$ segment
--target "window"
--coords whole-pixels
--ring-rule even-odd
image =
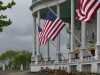
[[[91,50],[91,53],[94,57],[95,55],[95,50]]]
[[[75,57],[78,58],[78,53],[77,54],[76,52]]]
[[[76,71],[77,66],[75,65],[71,66],[70,65],[71,71]]]

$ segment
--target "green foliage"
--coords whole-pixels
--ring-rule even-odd
[[[12,61],[18,54],[18,52],[11,50],[9,50],[4,53],[0,55],[0,62],[4,64],[6,64],[8,62]]]
[[[7,51],[6,52],[1,54],[0,57],[0,63],[6,64],[6,66],[8,66],[10,68],[20,68],[20,65],[23,64],[25,69],[28,65],[29,67],[29,65],[31,61],[31,57],[32,53],[28,51],[24,50],[20,51],[18,51],[9,50]]]
[[[31,56],[32,54],[30,52],[23,50],[20,52],[19,51],[19,55],[15,58],[14,63],[15,65],[19,65],[24,64],[22,65],[30,64],[31,60]]]
[[[5,15],[0,14],[0,32],[2,32],[3,28],[4,27],[9,25],[13,22],[9,19],[7,21],[7,16]],[[4,6],[2,1],[0,0],[0,11],[3,11],[9,8],[13,8],[11,7],[15,5],[15,2],[12,0],[13,1]]]

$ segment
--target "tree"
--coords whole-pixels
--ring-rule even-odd
[[[20,68],[20,66],[22,63],[25,69],[30,65],[31,61],[31,57],[32,53],[28,51],[24,50],[20,51],[19,53],[12,63],[13,65],[14,66],[18,68]]]
[[[0,55],[0,63],[7,65],[5,66],[13,69],[16,69],[14,68],[20,69],[21,63],[23,65],[25,69],[28,68],[31,62],[31,57],[32,53],[28,51],[24,50],[20,51],[17,51],[9,50],[5,52]]]
[[[7,67],[5,68],[10,68],[11,67],[11,63],[15,58],[18,54],[18,52],[17,51],[9,50],[5,52],[0,55],[0,64],[3,65],[3,64]]]
[[[14,60],[14,59],[18,54],[18,52],[11,50],[10,50],[6,51],[6,52],[1,54],[0,57],[0,62],[4,64],[8,64],[10,61]]]
[[[9,25],[13,22],[9,19],[7,21],[7,16],[5,15],[0,14],[0,32],[2,32],[3,28],[4,27]],[[13,5],[15,5],[15,2],[12,0],[13,1],[7,4],[8,5],[3,5],[3,2],[0,0],[0,11],[3,11],[9,8],[12,8]]]

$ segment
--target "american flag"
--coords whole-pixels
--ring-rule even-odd
[[[43,36],[43,31],[38,25],[38,41],[40,45],[45,45],[47,43],[48,39]]]
[[[50,39],[50,38],[54,41],[57,36],[63,28],[65,25],[65,23],[59,18],[50,10],[49,10],[46,16],[46,18],[44,22],[44,24],[43,33],[44,37]]]
[[[76,16],[76,20],[77,19],[87,22],[90,22],[95,15],[97,11],[100,7],[100,0],[78,0],[78,8],[76,12],[77,12]]]

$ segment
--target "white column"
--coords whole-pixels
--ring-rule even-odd
[[[95,57],[97,60],[98,54],[98,53],[100,50],[100,7],[99,10],[97,12],[97,40],[95,53]]]
[[[2,70],[5,71],[5,64],[2,64]]]
[[[39,45],[39,42],[37,42],[37,55],[40,55],[40,45]],[[37,12],[38,13],[38,25],[40,26],[40,11]],[[38,26],[37,26],[37,38],[38,38]],[[37,40],[37,41],[39,41]]]
[[[77,71],[82,72],[82,64],[78,64],[77,67]]]
[[[67,65],[67,72],[70,72],[70,67],[71,66]]]
[[[91,72],[96,73],[97,73],[98,69],[98,64],[94,62],[94,63],[91,64]]]
[[[59,60],[61,60],[61,53],[60,53],[60,34],[58,35],[58,37],[57,37],[57,47],[59,51],[57,51],[57,62],[59,62]],[[57,1],[57,16],[60,17],[60,6]],[[58,1],[58,0],[57,0]]]
[[[34,15],[33,16],[33,48],[31,61],[34,62],[35,62],[35,58],[36,46],[36,19]]]
[[[23,64],[21,64],[20,69],[21,70],[23,70]]]
[[[74,18],[74,0],[71,0],[71,31],[74,35],[74,27],[75,23]],[[70,45],[71,43],[70,48],[71,46],[69,57],[69,62],[71,62],[71,52],[73,52],[74,48],[74,37],[71,33],[71,41]]]
[[[80,59],[81,59],[81,61],[83,60],[83,50],[85,50],[85,48],[84,47],[86,47],[86,23],[84,22],[83,21],[81,22],[81,43],[82,43],[82,45],[83,45],[81,48],[81,51],[80,51]],[[85,46],[83,47],[83,46]]]
[[[35,64],[38,64],[39,61],[41,61],[40,52],[40,46],[38,40],[38,25],[37,27],[37,50],[36,54],[37,52],[36,56],[36,60]],[[37,12],[38,18],[38,23],[37,23],[40,27],[40,11]]]
[[[71,31],[74,35],[74,28],[75,22],[74,17],[75,19],[74,15],[75,17],[74,12],[74,0],[71,0]],[[75,50],[74,49],[74,37],[71,33],[71,51]]]

